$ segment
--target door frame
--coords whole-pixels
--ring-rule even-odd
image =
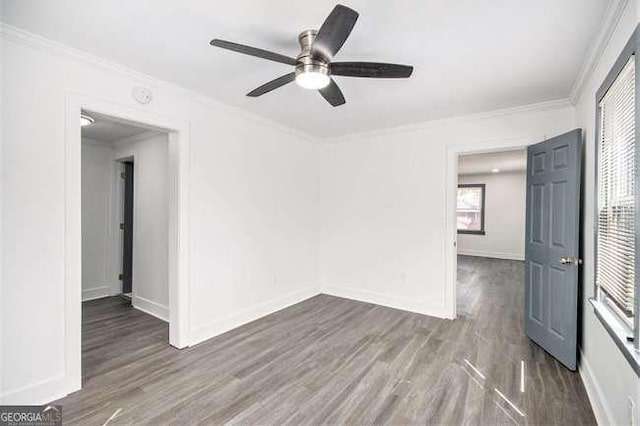
[[[65,135],[64,164],[65,206],[64,239],[64,280],[65,284],[64,305],[65,384],[67,394],[81,389],[82,383],[81,329],[82,325],[81,292],[81,262],[82,258],[81,229],[81,133],[79,119],[82,110],[104,114],[114,118],[134,122],[151,130],[158,130],[168,133],[169,229],[169,278],[169,343],[176,348],[186,348],[189,344],[188,322],[189,314],[189,240],[190,170],[190,126],[188,122],[127,105],[120,104],[73,92],[65,92],[65,106],[64,129]]]
[[[520,149],[524,149],[533,144],[546,140],[546,134],[536,136],[527,136],[454,145],[447,147],[446,156],[445,201],[445,233],[444,242],[445,282],[444,309],[446,318],[454,320],[457,316],[457,223],[456,219],[458,175],[458,159],[460,155],[469,154],[478,154]]]

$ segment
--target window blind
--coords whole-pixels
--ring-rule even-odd
[[[633,317],[635,272],[635,219],[636,215],[635,202],[636,191],[635,184],[636,160],[635,149],[635,60],[632,56],[599,104],[600,112],[600,123],[598,173],[598,204],[596,284],[621,311],[627,317]]]

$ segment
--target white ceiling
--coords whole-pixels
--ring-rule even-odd
[[[492,169],[499,169],[500,173],[522,171],[526,170],[526,150],[513,150],[507,151],[478,154],[460,155],[458,163],[458,171],[459,175],[483,174],[492,173]]]
[[[150,128],[141,126],[135,123],[88,111],[83,111],[83,114],[89,116],[95,120],[93,124],[81,127],[81,132],[82,138],[92,139],[107,142],[113,142],[122,140],[131,137],[152,131]]]
[[[333,109],[315,92],[302,89],[292,84],[256,99],[244,97],[251,89],[292,70],[288,66],[211,47],[207,43],[213,38],[222,38],[295,56],[298,52],[297,34],[304,29],[318,28],[337,1],[317,0],[312,2],[240,0],[229,1],[199,0],[83,0],[3,0],[5,22],[201,93],[308,133],[320,136],[332,136],[394,126],[431,119],[511,107],[567,97],[605,14],[607,0],[478,0],[472,1],[428,0],[382,1],[351,0],[346,4],[361,13],[356,27],[335,59],[396,62],[415,65],[414,75],[408,80],[378,80],[335,77],[347,99],[346,105]]]

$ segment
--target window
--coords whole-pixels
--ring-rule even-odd
[[[601,298],[611,304],[626,321],[634,317],[635,257],[635,230],[636,226],[635,201],[635,107],[635,64],[632,56],[599,104],[600,112],[600,122],[598,176],[598,218],[596,282],[601,293]]]
[[[484,216],[485,188],[485,184],[458,184],[457,203],[457,229],[459,234],[475,234],[484,235]]]
[[[628,349],[633,346],[638,349],[638,303],[635,297],[638,287],[636,248],[639,242],[636,237],[636,230],[640,223],[640,182],[637,168],[638,160],[636,140],[636,57],[635,53],[636,39],[635,34],[598,92],[597,101],[598,116],[597,123],[597,219],[595,253],[595,301],[596,313],[634,368],[638,368],[638,351]]]

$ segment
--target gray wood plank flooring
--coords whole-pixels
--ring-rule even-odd
[[[579,374],[569,371],[525,337],[523,329],[523,262],[459,256],[458,319],[449,321],[322,294],[197,345],[180,351],[168,346],[168,325],[130,307],[118,296],[83,303],[83,389],[60,400],[65,424],[102,425],[116,412],[109,425],[140,424],[225,424],[248,425],[356,424],[589,425],[596,423]]]

